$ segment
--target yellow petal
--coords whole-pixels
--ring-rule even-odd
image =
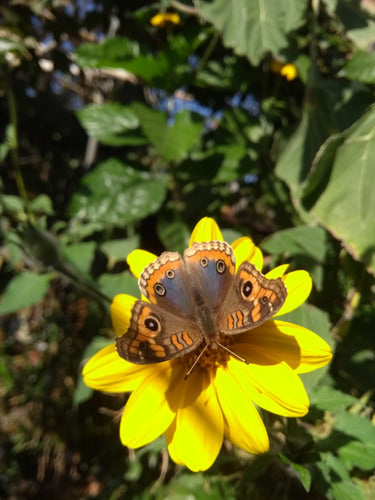
[[[176,13],[169,13],[165,12],[167,13],[159,13],[153,16],[150,20],[151,25],[156,26],[164,27],[167,23],[169,23],[177,25],[181,23],[180,16]]]
[[[218,225],[213,219],[208,217],[204,217],[198,222],[193,230],[190,238],[189,247],[195,242],[202,242],[216,240],[223,240],[223,237]]]
[[[138,279],[145,268],[147,266],[154,261],[157,257],[156,255],[150,252],[139,249],[134,250],[128,255],[127,260],[130,270],[134,276]]]
[[[297,69],[295,65],[291,63],[289,63],[284,65],[280,72],[281,75],[286,77],[287,80],[290,81],[294,80],[298,75],[298,73]]]
[[[283,321],[276,320],[274,321],[267,321],[263,324],[249,332],[243,333],[236,338],[236,343],[232,345],[235,352],[242,356],[251,363],[267,364],[271,358],[276,364],[284,361],[297,373],[303,373],[311,371],[323,366],[329,362],[332,356],[330,347],[325,341],[312,331],[298,325]]]
[[[233,242],[231,246],[232,246],[236,259],[236,267],[238,268],[241,263],[245,261],[249,261],[253,263],[257,269],[261,270],[263,265],[263,255],[260,249],[257,247],[255,245],[251,238],[247,237],[241,237]]]
[[[255,252],[255,245],[250,237],[241,237],[233,242],[231,246],[232,246],[236,260],[236,268],[238,268],[240,264],[245,261],[249,261]]]
[[[288,268],[289,266],[289,264],[286,264],[278,266],[270,271],[265,275],[267,279],[275,279],[283,276]]]
[[[92,388],[107,392],[126,392],[134,390],[143,379],[149,375],[152,367],[130,363],[120,357],[117,352],[114,344],[102,349],[89,360],[84,367],[82,372],[85,384]]]
[[[260,407],[272,412],[283,416],[296,417],[305,415],[308,411],[309,401],[304,387],[300,379],[290,367],[286,363],[272,364],[272,359],[268,365],[260,365],[251,363],[248,365],[231,357],[228,363],[228,368],[231,372],[232,376],[236,378],[237,382],[253,401]]]
[[[301,304],[305,302],[309,295],[311,291],[312,285],[312,281],[310,276],[308,272],[303,270],[299,270],[297,271],[293,271],[283,276],[283,280],[288,292],[287,297],[283,305],[280,310],[274,316],[279,316],[286,313],[298,308]]]
[[[121,419],[120,428],[120,438],[123,444],[131,448],[137,448],[146,444],[154,440],[164,432],[174,419],[175,414],[170,408],[165,397],[165,393],[171,381],[171,368],[170,363],[164,363],[162,364],[154,365],[152,372],[137,388],[131,395],[126,405]]]
[[[201,391],[195,401],[191,402],[190,392],[196,392],[196,388],[191,386],[197,385],[200,386],[201,382],[197,376],[198,372],[200,376],[205,373],[198,370],[195,374],[194,371],[185,382],[184,389],[180,396],[180,407],[177,411],[176,421],[167,429],[166,434],[168,449],[172,459],[178,463],[182,463],[195,472],[208,469],[214,462],[220,450],[223,441],[224,431],[224,422],[222,412],[217,399],[216,392],[212,383],[206,384],[206,388]]]
[[[218,368],[215,380],[215,385],[220,405],[225,417],[226,425],[226,434],[232,443],[241,448],[251,453],[263,453],[269,450],[269,442],[266,430],[262,420],[259,414],[247,393],[246,394],[228,369]]]
[[[255,247],[255,251],[253,256],[252,256],[250,260],[258,270],[262,271],[263,267],[263,256],[262,252],[259,247]]]
[[[332,356],[331,349],[327,342],[312,331],[301,326],[287,322],[277,320],[273,322],[277,330],[282,333],[284,339],[288,337],[298,343],[300,351],[300,364],[295,368],[296,373],[304,373],[312,371],[325,365],[331,360]],[[276,338],[273,336],[272,344]]]
[[[122,336],[129,329],[131,310],[134,304],[138,300],[134,297],[126,294],[117,294],[114,298],[111,304],[110,309],[112,324],[115,331],[118,336]]]

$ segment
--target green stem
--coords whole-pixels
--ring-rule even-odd
[[[19,143],[18,138],[18,125],[17,110],[16,99],[11,80],[11,77],[9,68],[5,66],[4,74],[7,99],[9,111],[9,115],[10,123],[13,129],[13,139],[10,145],[10,152],[15,174],[15,178],[19,194],[26,204],[28,202],[28,198],[19,162],[18,147]]]
[[[200,60],[196,69],[196,72],[199,72],[204,66],[208,60],[212,53],[216,45],[220,35],[217,31],[216,31],[212,37],[201,59]]]

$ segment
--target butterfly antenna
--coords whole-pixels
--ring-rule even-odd
[[[240,361],[243,362],[248,365],[249,363],[249,361],[248,361],[236,353],[234,352],[226,346],[217,341],[216,340],[216,344],[222,348],[234,357]]]
[[[184,378],[185,381],[189,376],[193,370],[196,366],[206,349],[207,349],[208,345],[207,343],[194,361],[192,365],[187,372]]]

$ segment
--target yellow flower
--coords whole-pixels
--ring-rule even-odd
[[[271,62],[270,67],[271,71],[278,73],[285,77],[288,81],[291,81],[298,77],[298,72],[296,66],[292,63],[290,63],[284,64],[279,61],[275,60]]]
[[[167,25],[168,24],[173,24],[177,25],[181,23],[181,19],[177,13],[170,13],[166,12],[164,13],[159,13],[155,15],[151,18],[150,23],[154,26],[163,27]]]
[[[120,425],[120,437],[123,444],[131,448],[138,448],[152,441],[164,433],[171,458],[178,464],[184,464],[193,471],[205,470],[213,464],[219,452],[225,436],[235,445],[251,453],[265,453],[269,447],[268,436],[257,407],[286,417],[298,417],[307,414],[309,403],[308,396],[298,375],[319,368],[331,360],[331,350],[327,343],[307,328],[273,318],[247,332],[232,336],[230,348],[238,357],[233,356],[221,349],[211,349],[210,353],[202,357],[186,379],[186,374],[192,364],[192,353],[167,361],[155,364],[137,365],[124,360],[118,355],[114,345],[104,348],[88,361],[83,371],[84,381],[92,388],[109,392],[132,392],[124,409]],[[265,276],[269,278],[281,277],[288,291],[287,297],[277,316],[299,307],[307,298],[311,289],[311,278],[306,271],[296,271],[285,274],[288,265],[276,268]],[[116,295],[110,308],[114,329],[119,336],[128,330],[132,307],[137,299],[128,295]],[[262,254],[249,237],[244,237],[232,243],[237,265],[246,260],[253,262],[258,268],[262,268]],[[202,218],[193,231],[190,243],[223,239],[219,227],[211,218]],[[134,275],[139,277],[143,269],[157,257],[147,251],[135,250],[129,255],[127,260]],[[248,364],[240,361],[239,357],[246,359]]]

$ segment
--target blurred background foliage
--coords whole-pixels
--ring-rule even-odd
[[[1,219],[0,284],[0,498],[208,499],[263,498],[358,500],[375,498],[374,358],[375,186],[375,2],[371,0],[236,0],[162,0],[158,2],[105,0],[11,0],[0,5]],[[165,249],[182,251],[195,224],[205,214],[216,219],[229,242],[242,235],[251,235],[267,256],[266,267],[282,263],[310,271],[315,285],[308,303],[288,318],[312,329],[336,347],[332,366],[303,378],[310,395],[311,411],[301,420],[265,416],[271,439],[271,452],[256,458],[226,445],[214,466],[204,474],[194,474],[168,461],[163,438],[135,452],[121,447],[118,436],[118,415],[127,397],[92,393],[79,378],[82,363],[114,338],[109,319],[109,303],[116,293],[140,294],[125,263],[126,254],[139,247],[158,253]]]

